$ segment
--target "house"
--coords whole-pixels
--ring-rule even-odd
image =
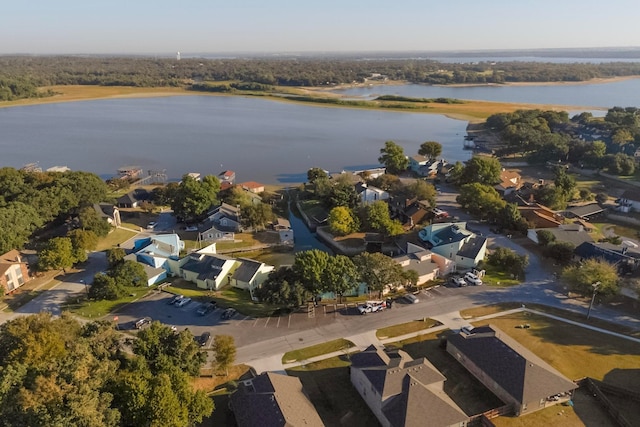
[[[455,262],[456,266],[464,269],[476,267],[479,262],[484,259],[486,253],[487,239],[472,232],[466,229],[466,222],[458,222],[456,223],[434,223],[422,229],[418,234],[419,238],[430,246],[431,251],[448,259]]]
[[[295,242],[294,237],[294,232],[291,227],[290,221],[286,219],[281,217],[277,217],[273,224],[273,229],[279,233],[280,241],[281,244],[293,246]]]
[[[640,189],[630,189],[625,191],[624,191],[620,198],[616,201],[619,205],[618,210],[624,212],[628,212],[631,210],[640,211]]]
[[[240,264],[234,259],[222,255],[218,255],[197,253],[192,253],[187,258],[180,270],[183,278],[196,284],[196,286],[203,289],[218,290],[231,281],[231,276]]]
[[[600,259],[624,269],[631,271],[636,269],[640,264],[640,253],[628,249],[638,247],[633,242],[623,241],[622,245],[616,245],[604,242],[600,243],[590,242],[585,242],[579,245],[575,248],[574,253],[577,261],[582,261],[590,259]]]
[[[246,182],[239,184],[242,188],[250,192],[257,194],[264,192],[265,190],[264,184],[252,181],[248,181],[250,182]]]
[[[520,174],[514,171],[502,169],[500,175],[500,182],[494,188],[503,196],[508,195],[517,191],[522,187],[522,179]]]
[[[292,426],[321,427],[325,426],[313,405],[306,394],[300,381],[297,377],[289,376],[271,372],[265,372],[250,380],[239,381],[238,388],[230,397],[230,407],[234,413],[237,425],[241,427],[287,427]]]
[[[24,262],[18,250],[12,250],[1,255],[0,256],[0,287],[4,290],[3,294],[9,294],[30,280],[27,262]]]
[[[212,227],[222,231],[230,231],[237,232],[241,230],[240,215],[240,208],[224,203],[223,203],[207,213],[207,219],[199,231],[201,234],[208,229]]]
[[[98,215],[98,217],[105,219],[108,223],[115,227],[120,227],[121,223],[120,213],[118,207],[108,203],[97,203],[93,205],[94,209]]]
[[[473,328],[464,328],[457,334],[448,336],[446,350],[486,387],[504,402],[512,408],[517,417],[570,399],[577,386],[537,356],[495,326],[487,325]]]
[[[257,288],[261,286],[264,281],[268,278],[269,273],[273,271],[275,267],[264,263],[246,258],[238,258],[237,260],[240,264],[231,277],[231,285],[240,289],[249,290],[252,299],[254,299],[253,291]]]
[[[199,232],[199,239],[206,242],[213,241],[223,240],[232,241],[235,239],[235,235],[233,232],[220,230],[211,222],[206,222],[198,228]]]
[[[420,246],[411,243],[407,243],[407,250],[406,254],[394,257],[393,260],[401,266],[404,271],[413,270],[418,273],[418,285],[446,275],[454,271],[455,267],[454,262],[442,256],[432,252]]]
[[[605,210],[597,203],[588,204],[579,206],[574,206],[569,208],[564,211],[564,216],[568,218],[578,218],[586,220],[589,220],[593,217],[602,213]]]
[[[117,199],[117,208],[136,208],[140,206],[141,202],[149,199],[150,195],[146,190],[142,189],[135,189],[122,196]]]
[[[409,163],[409,169],[413,172],[417,174],[420,174],[420,167],[425,166],[429,163],[429,159],[422,155],[417,154],[412,156],[408,157]]]
[[[445,377],[425,358],[413,360],[407,353],[401,350],[393,351],[384,351],[372,345],[364,351],[351,355],[350,381],[383,427],[424,427],[465,426],[469,419],[466,415],[444,391]]]
[[[418,201],[416,200],[399,213],[398,217],[403,224],[405,228],[410,229],[417,225],[427,221],[433,214],[429,200],[424,200]]]
[[[544,205],[534,203],[527,206],[518,207],[518,210],[523,218],[535,228],[550,228],[562,226],[563,217]]]
[[[389,200],[389,193],[376,187],[369,186],[365,183],[359,183],[355,185],[355,189],[356,193],[360,200],[363,205],[367,205],[375,202],[381,200]]]
[[[232,184],[235,182],[236,176],[235,172],[230,170],[225,170],[218,175],[218,177],[221,182],[221,184],[224,183]]]
[[[563,224],[556,227],[535,229],[529,229],[526,236],[535,243],[539,244],[537,232],[541,230],[547,230],[555,237],[555,241],[560,242],[570,242],[576,247],[585,242],[593,242],[593,238],[588,234],[580,224]]]
[[[150,285],[157,283],[167,277],[167,273],[179,274],[179,253],[185,249],[185,244],[177,234],[162,234],[147,238],[135,240],[133,248],[131,252],[125,259],[133,260],[151,268],[164,270],[165,274],[163,276],[160,271],[146,271],[149,277]],[[155,278],[154,282],[150,279]]]

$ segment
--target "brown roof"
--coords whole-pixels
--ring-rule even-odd
[[[0,255],[0,274],[3,274],[13,265],[21,263],[22,264],[26,264],[22,260],[22,258],[19,251],[14,249],[4,254]]]
[[[268,427],[291,426],[299,426],[320,427],[324,425],[317,412],[304,392],[301,382],[298,378],[269,372],[265,372],[249,381],[241,383],[237,391],[230,396],[236,420],[239,427],[249,427],[260,426]]]
[[[492,324],[474,328],[470,334],[463,331],[448,338],[448,342],[452,345],[489,378],[516,400],[522,404],[540,400],[549,396],[575,389],[576,385],[533,353]],[[491,385],[484,384],[491,389]]]
[[[243,187],[243,188],[250,189],[255,189],[259,188],[264,187],[264,184],[259,183],[254,181],[247,181],[249,182],[244,182],[239,185]]]

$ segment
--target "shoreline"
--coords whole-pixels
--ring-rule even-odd
[[[0,108],[6,108],[58,103],[115,99],[155,98],[179,96],[225,96],[259,98],[271,101],[292,103],[314,107],[327,108],[342,108],[359,109],[403,113],[438,114],[452,119],[466,121],[471,123],[484,121],[490,115],[502,112],[511,112],[521,109],[542,109],[567,111],[584,110],[608,110],[602,107],[571,105],[518,103],[468,100],[461,104],[440,104],[436,103],[423,105],[419,108],[387,108],[372,100],[365,100],[370,104],[361,106],[353,105],[342,105],[318,102],[300,101],[296,100],[294,96],[282,96],[278,94],[262,93],[258,97],[251,93],[222,93],[200,92],[188,90],[182,87],[155,87],[145,88],[121,86],[65,85],[44,87],[41,90],[52,90],[58,94],[49,97],[25,99],[0,103]],[[307,96],[315,95],[321,98],[329,98],[340,99],[346,96],[328,92],[337,88],[336,86],[331,88],[293,87],[288,89],[302,92]],[[377,82],[376,86],[387,85],[402,85],[408,83],[401,81]],[[607,82],[626,80],[639,77],[622,77],[614,79],[606,79]],[[587,82],[572,82],[568,84],[593,84],[594,80]],[[523,83],[518,85],[537,85],[537,83]],[[362,88],[362,84],[348,86]],[[564,83],[556,82],[557,86]],[[601,79],[596,82],[605,81]]]

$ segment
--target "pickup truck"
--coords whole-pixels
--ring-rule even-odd
[[[358,306],[357,308],[360,314],[363,315],[370,313],[380,312],[386,309],[386,302],[382,301],[367,301],[366,303]]]

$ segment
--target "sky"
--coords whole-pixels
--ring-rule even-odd
[[[591,0],[361,0],[326,0],[322,1],[290,0],[4,0],[0,12],[0,54],[119,54],[224,53],[242,52],[261,53],[430,51],[602,47],[640,47],[640,33],[637,22],[640,15],[640,0],[595,1]]]

